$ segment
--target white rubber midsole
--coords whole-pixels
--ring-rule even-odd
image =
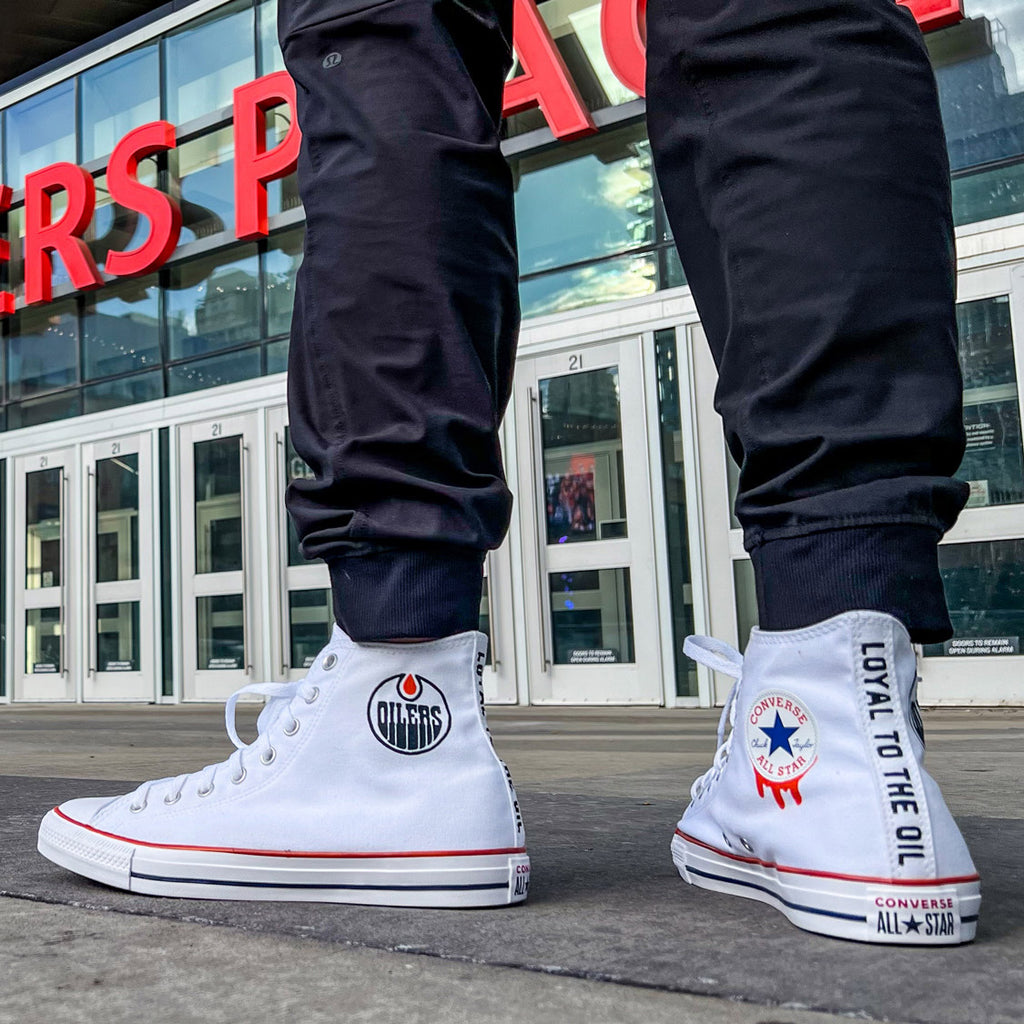
[[[817,933],[864,942],[924,945],[947,945],[971,941],[975,936],[981,896],[978,880],[911,884],[840,878],[780,869],[718,852],[677,832],[672,841],[672,858],[684,880],[701,887],[765,902],[782,912],[794,925]]]
[[[313,901],[420,907],[486,907],[522,902],[528,895],[530,863],[526,853],[417,854],[413,856],[289,856],[152,846],[98,833],[51,811],[40,824],[38,851],[53,862],[89,878],[122,889],[145,894],[209,899]]]

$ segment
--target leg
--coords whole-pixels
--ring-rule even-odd
[[[693,884],[769,902],[807,930],[871,942],[950,944],[974,937],[980,896],[978,876],[961,835],[925,767],[912,641],[939,640],[952,634],[937,568],[937,544],[964,504],[967,488],[951,479],[962,455],[961,383],[955,345],[953,241],[947,157],[932,70],[912,15],[888,0],[649,1],[649,125],[655,161],[680,253],[720,371],[717,399],[730,448],[742,467],[737,508],[756,573],[760,621],[743,658],[717,643],[690,637],[686,651],[697,660],[738,679],[724,715],[735,725],[708,772],[695,782],[671,847],[680,875]]]
[[[393,1],[367,9],[355,0],[281,0],[279,25],[286,65],[298,85],[299,118],[304,138],[298,178],[307,218],[306,253],[299,275],[289,368],[289,408],[293,441],[316,478],[291,485],[287,501],[306,556],[324,558],[330,565],[337,622],[356,640],[437,637],[477,627],[484,551],[501,544],[512,504],[504,479],[496,431],[509,397],[518,321],[518,289],[511,176],[498,139],[503,79],[511,63],[511,2]],[[325,69],[324,58],[338,52],[342,62]]]
[[[762,627],[793,629],[852,608],[868,608],[894,614],[920,643],[951,635],[935,549],[966,500],[966,486],[951,479],[963,454],[961,382],[956,353],[953,242],[948,164],[934,79],[919,31],[909,11],[886,0],[774,0],[753,6],[738,0],[651,0],[649,11],[649,123],[655,161],[680,254],[721,374],[716,403],[723,416],[729,446],[741,467],[737,510],[754,563]]]

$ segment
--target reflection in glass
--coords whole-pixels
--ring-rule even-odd
[[[57,586],[61,585],[62,500],[62,467],[55,467],[27,473],[25,478],[26,496],[26,589],[30,590]]]
[[[642,124],[613,133],[596,135],[581,141],[519,158],[514,164],[516,175],[516,216],[521,272],[529,274],[654,243],[654,181],[649,143]]]
[[[178,125],[232,105],[233,88],[255,79],[254,29],[252,5],[236,3],[228,6],[228,11],[191,25],[165,38],[166,116],[171,123]]]
[[[520,297],[524,317],[535,317],[569,311],[598,304],[650,295],[657,289],[658,261],[656,253],[646,253],[592,263],[581,267],[533,276],[520,282]]]
[[[669,573],[670,594],[676,673],[676,696],[695,696],[697,692],[696,666],[683,652],[685,637],[695,632],[688,535],[685,478],[684,474],[682,416],[680,406],[680,376],[687,371],[679,366],[675,328],[655,332],[655,356],[658,386],[658,400]]]
[[[292,442],[290,428],[285,428],[286,485],[291,485],[294,480],[314,480],[314,473],[296,451]],[[308,561],[303,555],[300,549],[296,530],[290,515],[286,514],[287,522],[288,566],[307,565]]]
[[[167,370],[167,386],[169,395],[178,395],[203,389],[260,377],[260,347],[254,346],[243,350],[169,366]]]
[[[158,399],[164,396],[163,372],[158,370],[115,379],[83,388],[84,413],[99,412]]]
[[[61,636],[62,632],[61,611],[59,607],[26,609],[26,673],[35,674],[55,674],[62,672],[61,649]]]
[[[627,536],[624,478],[617,366],[546,379],[539,381],[544,482],[546,497],[547,538],[550,544],[620,538]]]
[[[107,175],[95,176],[96,206],[93,221],[86,230],[84,237],[93,256],[101,269],[105,269],[107,258],[110,251],[132,251],[145,243],[150,233],[150,223],[146,217],[131,209],[114,203],[109,191]],[[158,157],[152,156],[141,161],[138,166],[137,176],[140,183],[153,188],[158,187]]]
[[[241,474],[241,436],[236,435],[196,443],[194,447],[196,558],[196,573],[210,573],[241,570],[243,566]]]
[[[758,625],[759,617],[756,598],[756,587],[752,562],[748,557],[733,561],[733,569],[739,643],[741,652],[745,650],[752,629]]]
[[[295,293],[295,280],[297,271],[302,262],[304,230],[300,229],[274,236],[268,249],[263,258],[266,287],[267,322],[267,337],[290,333]]]
[[[269,375],[287,372],[288,361],[289,338],[286,337],[277,341],[269,343],[264,346],[266,355],[266,372]]]
[[[634,662],[632,613],[629,568],[586,570],[549,574],[555,664],[594,665]]]
[[[9,385],[10,397],[15,400],[77,383],[78,377],[78,320],[75,300],[71,299],[52,303],[45,306],[21,309],[11,321],[9,343]]]
[[[151,44],[107,60],[82,74],[80,78],[80,92],[82,108],[82,160],[89,161],[108,155],[127,132],[158,119],[160,115],[158,45]]]
[[[59,392],[45,397],[12,404],[7,407],[8,420],[7,428],[12,430],[41,424],[50,423],[60,419],[81,415],[80,391],[75,390]]]
[[[967,437],[967,451],[957,476],[971,485],[970,506],[991,506],[1024,501],[1024,450],[1022,446],[1020,413],[1008,295],[957,304],[960,359],[964,377],[964,420]]]
[[[243,344],[259,338],[260,302],[258,260],[254,247],[246,246],[240,251],[234,250],[172,266],[168,272],[168,288],[164,294],[170,359],[175,360],[203,355],[214,349]]]
[[[269,216],[299,208],[301,204],[298,188],[298,173],[294,172],[287,176],[267,183],[267,211]],[[283,105],[267,110],[266,147],[268,151],[277,147],[284,139],[291,125],[291,112],[288,106]]]
[[[3,180],[11,183],[12,187],[19,186],[27,174],[57,162],[76,162],[74,80],[71,79],[24,100],[8,108],[5,115],[5,142],[6,174]]]
[[[490,666],[493,662],[493,638],[491,634],[490,589],[490,580],[486,576],[483,580],[483,588],[480,609],[478,630],[486,635],[488,639],[486,664]]]
[[[197,665],[200,670],[237,670],[245,667],[245,649],[243,599],[242,594],[197,597]]]
[[[265,75],[275,71],[284,70],[285,66],[278,39],[277,18],[277,0],[262,0],[258,9],[260,48],[260,74]]]
[[[944,643],[924,646],[925,656],[979,656],[1016,655],[1024,653],[1024,538],[989,542],[939,545],[939,565],[955,633],[954,638]]]
[[[138,671],[140,666],[139,602],[122,602],[118,603],[105,603],[97,605],[97,672],[117,672]]]
[[[83,375],[86,380],[131,372],[138,369],[161,365],[160,340],[159,281],[154,276],[109,285],[97,292],[87,293],[82,323],[83,345]]]
[[[96,509],[96,582],[132,580],[139,578],[139,498],[138,453],[115,456],[97,461],[95,469]]]
[[[325,589],[294,591],[289,592],[289,614],[291,655],[290,668],[305,669],[312,665],[316,656],[329,640],[333,626],[334,620],[331,590]]]
[[[181,244],[232,230],[235,216],[233,127],[229,126],[183,143],[169,154],[170,175],[176,195],[180,201],[182,216]]]

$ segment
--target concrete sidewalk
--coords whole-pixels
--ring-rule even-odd
[[[106,889],[51,866],[33,851],[38,819],[56,802],[76,796],[122,793],[138,780],[196,769],[228,754],[220,710],[212,707],[0,707],[0,945],[0,1021],[224,1021],[290,1015],[297,1021],[438,1022],[558,1021],[797,1024],[853,1018],[935,1024],[1018,1024],[1024,1020],[1024,838],[1024,713],[1009,710],[928,713],[929,762],[968,838],[983,878],[984,899],[978,941],[970,946],[936,950],[875,947],[829,940],[798,931],[768,907],[690,888],[674,872],[667,847],[689,783],[713,755],[715,714],[689,711],[496,709],[489,715],[497,745],[516,777],[527,823],[534,876],[526,906],[495,911],[414,911],[330,905],[159,900]]]

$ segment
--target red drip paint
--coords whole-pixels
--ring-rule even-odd
[[[754,771],[757,784],[758,796],[764,797],[766,787],[770,789],[779,807],[784,809],[786,805],[783,796],[783,792],[791,792],[795,805],[800,805],[803,800],[798,788],[800,779],[802,775],[782,782],[778,782],[770,780],[761,775],[755,767]]]
[[[407,674],[401,685],[402,691],[407,697],[414,698],[418,692],[418,684],[411,674]]]

